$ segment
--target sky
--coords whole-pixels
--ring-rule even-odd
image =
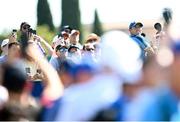
[[[144,20],[157,19],[161,17],[162,9],[166,7],[172,8],[172,10],[177,11],[179,11],[178,0],[78,0],[80,1],[81,19],[82,23],[85,24],[90,24],[93,22],[94,16],[94,10],[97,9],[98,11],[99,17],[102,22],[107,23],[117,23],[124,22],[139,21]],[[19,29],[19,26],[22,21],[26,21],[32,25],[34,27],[36,26],[37,18],[36,20],[37,12],[36,13],[37,5],[37,1],[39,0],[0,0],[1,7],[0,8],[0,14],[1,18],[0,23],[0,32],[12,30],[14,28]],[[61,0],[48,0],[53,18],[53,23],[54,21],[55,26],[59,27],[61,20]]]

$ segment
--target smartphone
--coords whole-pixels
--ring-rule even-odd
[[[30,67],[26,67],[25,70],[26,70],[26,74],[30,74],[31,72],[30,71]]]
[[[15,29],[12,30],[12,35],[15,36],[17,32],[17,30]]]

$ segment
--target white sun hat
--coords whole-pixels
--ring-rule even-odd
[[[1,48],[9,43],[9,39],[4,39],[1,44]]]
[[[112,31],[105,33],[102,37],[102,42],[101,46],[102,50],[101,59],[101,63],[99,63],[103,66],[111,68],[114,71],[127,81],[129,82],[133,81],[133,82],[138,80],[140,78],[141,74],[142,62],[140,59],[141,51],[137,43],[132,40],[126,33],[119,31]]]

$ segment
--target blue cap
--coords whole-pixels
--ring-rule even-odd
[[[136,26],[136,22],[131,22],[129,26],[129,29],[131,29]]]
[[[60,64],[58,68],[59,68],[58,71],[60,73],[70,73],[68,74],[73,75],[73,72],[75,65],[71,60],[67,59],[63,60],[62,60],[58,63]]]
[[[72,74],[75,78],[79,73],[84,72],[91,74],[95,73],[94,68],[87,64],[79,64],[75,66],[72,70]]]
[[[175,42],[172,44],[172,50],[174,54],[180,54],[180,40]]]

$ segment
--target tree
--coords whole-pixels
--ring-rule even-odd
[[[82,36],[81,25],[81,20],[80,13],[79,4],[79,0],[62,0],[62,4],[60,5],[62,5],[61,10],[62,8],[62,16],[61,27],[65,25],[69,25],[71,28],[79,30],[81,32],[81,36],[80,40],[82,40]],[[82,41],[81,42],[82,44]]]
[[[93,27],[93,31],[92,32],[100,36],[104,33],[103,32],[102,26],[100,20],[98,16],[98,13],[96,9],[95,11],[94,20]]]
[[[37,9],[37,25],[47,25],[51,31],[54,31],[54,26],[51,13],[48,2],[47,0],[38,0]]]

